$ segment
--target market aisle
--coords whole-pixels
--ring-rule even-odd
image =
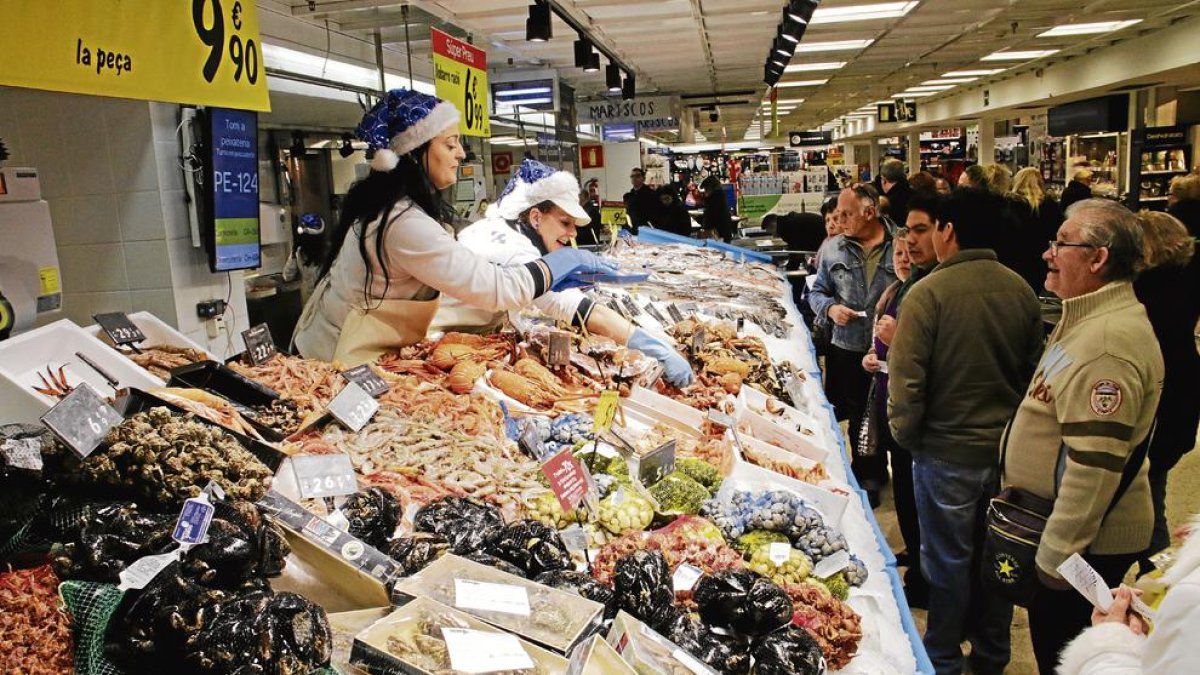
[[[1167,508],[1168,521],[1172,530],[1184,523],[1200,510],[1200,492],[1195,489],[1200,486],[1200,450],[1186,454],[1170,475],[1168,491]],[[1027,614],[1023,608],[1015,608],[1012,630],[1012,659],[1006,673],[1013,675],[1029,675],[1037,672],[1029,636]],[[899,552],[903,546],[889,483],[883,492],[881,506],[874,511],[879,524],[894,552]],[[921,608],[912,611],[919,630],[924,631],[927,612]],[[1200,446],[1200,433],[1196,442]],[[1178,539],[1172,542],[1178,544]]]

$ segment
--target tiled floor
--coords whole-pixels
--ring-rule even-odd
[[[1167,506],[1168,520],[1172,530],[1190,519],[1193,514],[1200,513],[1200,490],[1195,489],[1200,485],[1200,451],[1195,451],[1185,456],[1172,472],[1169,478]],[[1037,671],[1029,638],[1027,614],[1023,608],[1016,608],[1012,629],[1012,660],[1006,672],[1011,675],[1036,675]],[[903,547],[889,486],[885,491],[882,505],[875,510],[876,517],[893,550],[899,552]],[[919,629],[923,631],[925,626],[926,612],[917,608],[912,612]]]

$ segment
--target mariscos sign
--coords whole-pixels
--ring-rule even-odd
[[[598,101],[586,102],[579,105],[580,121],[597,123],[628,122],[673,118],[673,101],[670,96],[636,98],[631,100]]]

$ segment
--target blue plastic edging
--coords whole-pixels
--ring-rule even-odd
[[[690,237],[652,228],[640,228],[635,239],[648,243],[673,243],[684,244],[702,248],[704,244],[702,240],[697,240]]]
[[[916,674],[921,675],[934,675],[934,670],[906,600],[903,591],[903,585],[898,571],[893,567],[887,567],[883,570],[888,575],[893,594],[900,611],[900,618],[902,627],[910,642],[916,663]]]

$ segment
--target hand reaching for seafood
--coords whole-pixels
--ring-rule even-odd
[[[626,346],[637,350],[657,360],[664,367],[664,378],[672,385],[680,388],[690,385],[694,378],[694,374],[691,367],[686,360],[670,345],[641,329],[635,329],[629,339]]]

